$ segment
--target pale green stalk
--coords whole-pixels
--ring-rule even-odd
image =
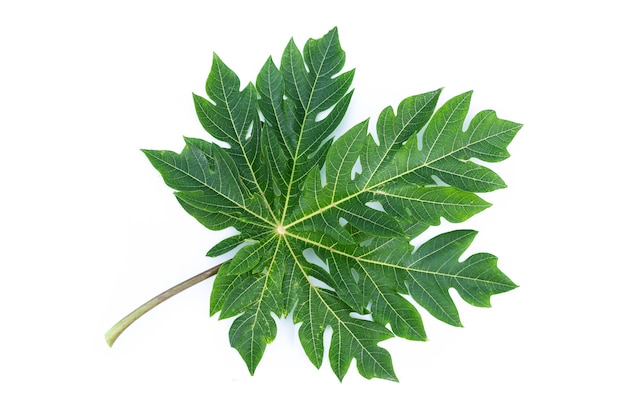
[[[221,264],[220,264],[190,278],[159,294],[136,309],[123,318],[117,323],[105,334],[105,338],[109,346],[112,346],[122,332],[143,315],[158,305],[177,294],[217,274]]]

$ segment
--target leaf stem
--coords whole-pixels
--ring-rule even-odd
[[[105,338],[108,345],[112,346],[122,332],[143,315],[158,305],[172,297],[189,288],[217,274],[218,271],[222,264],[219,264],[184,281],[176,285],[154,297],[124,317],[106,332]]]

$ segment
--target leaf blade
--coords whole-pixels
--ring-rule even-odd
[[[271,57],[264,63],[254,84],[241,85],[239,78],[215,53],[206,85],[207,99],[194,94],[194,104],[200,123],[215,141],[187,138],[181,154],[168,151],[144,151],[185,210],[207,228],[218,231],[233,226],[237,232],[211,247],[207,256],[233,255],[217,273],[210,299],[211,315],[234,319],[229,334],[231,346],[237,350],[253,375],[268,345],[276,336],[276,319],[293,312],[294,323],[300,323],[299,338],[307,356],[316,368],[322,365],[326,347],[330,366],[340,381],[354,362],[361,376],[397,381],[390,354],[378,344],[392,337],[426,341],[426,332],[417,306],[421,306],[434,317],[453,326],[461,326],[459,312],[449,292],[453,288],[470,306],[489,307],[490,297],[517,287],[498,267],[495,255],[477,252],[460,261],[477,233],[469,230],[458,230],[437,235],[415,248],[410,240],[444,220],[459,224],[491,206],[477,194],[506,187],[503,179],[481,162],[496,163],[509,157],[507,147],[522,125],[498,118],[493,110],[480,111],[467,123],[472,91],[458,95],[436,108],[442,89],[406,97],[395,109],[389,105],[379,114],[374,133],[369,133],[369,118],[333,138],[352,100],[354,70],[343,71],[345,56],[335,27],[319,39],[309,39],[300,52],[293,39],[288,43],[277,66]],[[324,347],[324,335],[330,328],[330,345]]]

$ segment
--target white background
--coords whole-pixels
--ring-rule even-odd
[[[624,310],[625,289],[623,202],[625,33],[622,8],[610,1],[407,1],[358,2],[234,1],[225,2],[53,1],[3,2],[0,8],[0,210],[0,416],[124,416],[278,415],[415,415],[434,416],[625,415]],[[123,334],[111,350],[102,335],[119,318],[155,294],[217,263],[203,256],[218,238],[185,214],[139,148],[182,150],[182,135],[206,137],[195,117],[190,93],[202,94],[213,51],[238,73],[243,82],[253,81],[268,55],[278,58],[292,35],[300,48],[309,37],[319,37],[337,25],[349,68],[357,67],[348,125],[372,116],[407,96],[444,87],[443,99],[474,89],[472,111],[494,108],[500,117],[525,124],[510,147],[511,158],[495,167],[509,187],[484,197],[495,205],[461,226],[481,231],[471,250],[496,253],[501,268],[521,287],[492,298],[493,309],[477,309],[457,299],[464,328],[452,328],[423,314],[430,341],[423,343],[394,340],[382,344],[391,351],[400,383],[362,379],[354,366],[340,384],[325,361],[318,371],[306,359],[292,324],[281,321],[277,340],[269,346],[253,378],[227,339],[229,323],[208,315],[209,280],[154,309]]]

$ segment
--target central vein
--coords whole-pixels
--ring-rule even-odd
[[[299,154],[305,130],[306,122],[310,114],[314,93],[321,74],[316,73],[313,80],[306,106],[304,108],[304,114],[301,125],[294,157],[294,162],[292,168],[289,182],[283,211],[281,219],[281,224],[283,224],[289,209],[289,201],[291,197],[294,179],[296,172],[297,163],[300,156]],[[320,72],[323,67],[325,61],[328,54],[328,50],[327,48],[323,55],[322,61],[319,66]],[[298,86],[297,80],[293,83],[298,91],[298,96],[301,96]]]

